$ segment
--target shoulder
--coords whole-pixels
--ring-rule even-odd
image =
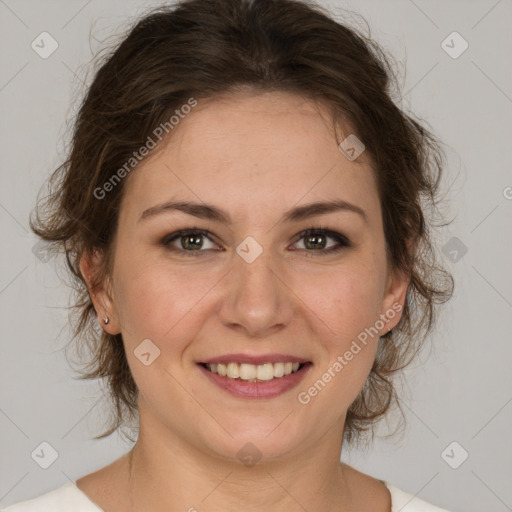
[[[384,481],[384,483],[390,492],[392,505],[391,512],[449,512],[446,510],[433,505],[423,500],[396,487],[389,483]]]
[[[16,503],[1,510],[0,512],[45,512],[49,511],[56,512],[69,512],[70,509],[74,512],[101,512],[101,509],[94,504],[87,496],[78,489],[74,482],[69,482],[64,485],[39,496],[35,498]]]
[[[450,512],[445,509],[440,508],[404,491],[385,481],[377,479],[371,476],[361,472],[346,464],[342,463],[341,466],[348,483],[352,488],[356,488],[360,497],[361,509],[376,510],[384,510],[394,512]]]
[[[341,463],[341,470],[349,490],[349,495],[353,496],[354,501],[352,505],[352,509],[363,510],[371,510],[374,512],[389,512],[391,505],[391,498],[390,493],[385,484],[367,474],[363,473],[344,463]]]

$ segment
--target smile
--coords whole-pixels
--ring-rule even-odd
[[[257,365],[244,363],[230,362],[226,364],[218,363],[204,364],[204,367],[212,373],[232,379],[239,379],[248,382],[266,382],[274,379],[278,379],[299,371],[302,365],[297,362],[286,362],[266,363]]]
[[[197,367],[214,387],[237,398],[252,399],[268,399],[277,397],[297,386],[302,381],[313,365],[309,360],[285,354],[270,354],[257,356],[244,354],[226,354],[226,355],[197,363]]]

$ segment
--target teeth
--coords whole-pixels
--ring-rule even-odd
[[[283,376],[284,376],[284,367],[285,367],[284,363],[280,362],[276,363],[274,363],[274,377],[279,378]]]
[[[274,377],[274,371],[273,364],[269,363],[266,363],[262,365],[258,365],[256,368],[257,374],[257,379],[261,381],[268,381],[273,379]]]
[[[256,366],[248,364],[240,364],[240,378],[243,380],[251,380],[255,379],[257,374],[257,370]],[[212,371],[213,373],[213,368]]]
[[[238,364],[236,363],[228,363],[227,368],[227,376],[230,378],[235,379],[240,377],[240,369]]]
[[[240,379],[246,381],[269,381],[275,378],[280,378],[295,372],[299,369],[300,364],[296,362],[290,362],[284,363],[280,362],[274,363],[267,363],[259,365],[255,365],[244,363],[239,364],[235,362],[231,362],[227,364],[219,363],[206,364],[206,367],[213,373],[217,373],[222,376],[226,376],[232,379]]]

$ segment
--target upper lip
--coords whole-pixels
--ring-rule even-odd
[[[297,356],[277,353],[272,353],[257,355],[252,355],[240,353],[235,354],[227,354],[220,356],[213,357],[209,359],[201,361],[200,362],[204,364],[216,364],[220,363],[224,364],[232,362],[256,365],[260,365],[265,363],[288,362],[306,363],[309,362],[308,360]]]

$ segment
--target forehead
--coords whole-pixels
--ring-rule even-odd
[[[343,199],[356,203],[366,210],[375,208],[378,198],[373,169],[366,161],[364,153],[354,161],[347,159],[338,148],[334,129],[327,110],[319,104],[297,95],[281,92],[256,94],[241,94],[214,100],[198,101],[198,105],[180,119],[161,149],[137,167],[126,186],[125,196],[136,209],[142,210],[171,197],[213,203],[242,216],[251,210],[279,212],[301,202]],[[343,140],[351,131],[345,127],[338,127],[338,140]]]

